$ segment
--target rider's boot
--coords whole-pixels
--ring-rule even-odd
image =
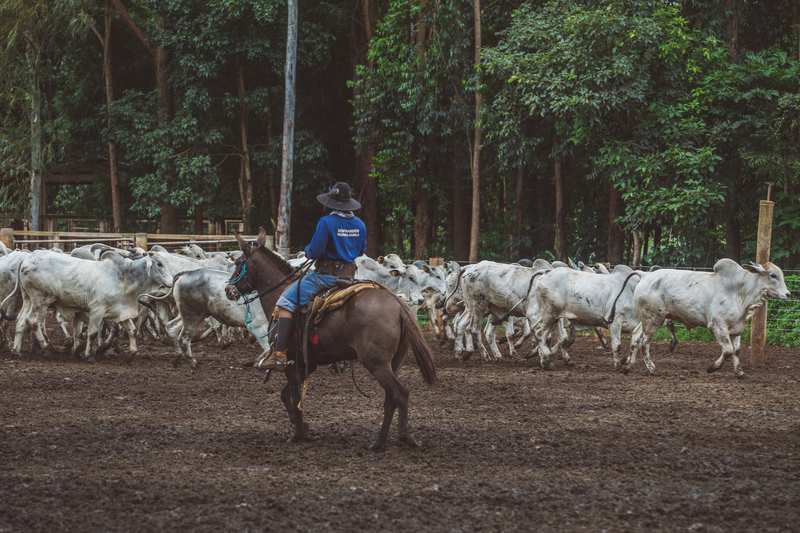
[[[288,349],[288,343],[292,330],[293,316],[291,317],[280,317],[278,318],[276,339],[273,352],[261,366],[261,370],[271,370],[284,371],[288,363],[287,351]]]

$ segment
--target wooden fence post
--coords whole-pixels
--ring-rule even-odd
[[[756,262],[763,265],[769,261],[773,215],[773,210],[774,202],[761,200],[760,204],[757,239]],[[764,305],[756,310],[751,321],[751,356],[750,361],[751,365],[760,365],[764,363],[764,350],[766,339],[767,302]]]
[[[14,235],[13,237],[14,232],[13,228],[2,228],[0,231],[0,239],[5,246],[9,249],[14,249]]]
[[[134,243],[135,247],[139,247],[146,251],[148,250],[147,243],[147,233],[137,233],[134,237]]]

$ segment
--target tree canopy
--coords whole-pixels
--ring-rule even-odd
[[[479,258],[509,260],[530,257],[707,266],[720,257],[753,258],[758,202],[771,182],[776,203],[772,259],[786,269],[800,265],[800,16],[796,2],[761,3],[742,0],[662,1],[499,0],[480,4],[480,44],[477,48],[473,1],[333,0],[302,2],[299,8],[291,247],[296,251],[306,245],[323,210],[314,197],[336,181],[348,181],[369,209],[364,211],[373,253],[468,259],[472,202],[471,155],[479,146]],[[239,217],[250,228],[275,229],[280,183],[287,2],[243,0],[62,0],[0,0],[0,66],[0,212],[6,223],[20,226],[31,217],[34,171],[41,168],[46,213],[112,219],[109,145],[114,145],[119,157],[119,195],[125,231],[168,229],[171,212],[181,231],[208,231],[201,223]],[[116,94],[108,98],[104,77],[110,70]],[[94,35],[110,35],[107,53]],[[104,53],[114,58],[104,72]]]

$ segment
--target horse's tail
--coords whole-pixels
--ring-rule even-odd
[[[396,298],[400,301],[402,308],[402,322],[401,327],[402,335],[410,341],[412,351],[423,378],[429,389],[434,390],[438,389],[438,380],[435,365],[432,354],[429,347],[423,337],[422,332],[417,322],[411,315],[411,310],[408,305],[399,298]]]

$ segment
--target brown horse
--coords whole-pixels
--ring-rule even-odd
[[[378,439],[370,448],[376,450],[384,449],[395,410],[399,411],[399,441],[412,446],[420,446],[419,440],[408,432],[408,408],[409,390],[398,380],[397,373],[410,347],[425,381],[430,388],[435,388],[438,382],[431,352],[409,307],[392,292],[380,289],[370,289],[359,292],[338,309],[328,312],[316,329],[318,340],[312,351],[312,343],[308,343],[308,375],[320,365],[326,365],[341,361],[357,359],[375,378],[385,391],[384,416]],[[280,295],[300,275],[278,255],[265,247],[266,233],[261,227],[256,242],[250,244],[236,235],[243,254],[236,262],[236,267],[226,292],[228,299],[237,299],[240,295],[257,291],[264,311],[269,314],[273,310]],[[290,362],[294,354],[301,354],[286,369],[287,382],[281,393],[281,398],[286,407],[290,421],[295,427],[295,432],[289,442],[297,442],[306,435],[302,412],[298,407],[301,397],[299,382],[305,377],[304,358],[293,338],[289,346]]]

